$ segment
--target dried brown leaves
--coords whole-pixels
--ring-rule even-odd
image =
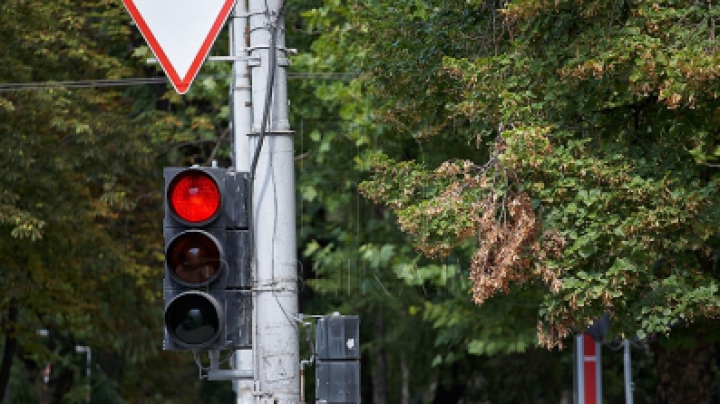
[[[565,243],[559,233],[551,231],[540,236],[540,224],[533,210],[529,196],[522,192],[494,196],[485,203],[483,212],[478,221],[478,233],[479,247],[472,260],[470,278],[473,284],[472,292],[474,302],[479,305],[498,292],[508,292],[512,283],[522,283],[539,277],[555,291],[559,290],[561,285],[556,272],[542,265],[543,259],[560,256]]]

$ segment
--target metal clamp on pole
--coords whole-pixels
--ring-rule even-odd
[[[273,131],[267,131],[264,136],[294,136],[296,132],[292,130],[277,130]],[[255,137],[260,135],[260,134],[256,132],[252,132],[247,134],[249,135],[247,136]]]
[[[293,55],[298,53],[298,50],[295,48],[289,48],[276,46],[275,49],[276,51],[285,52],[285,53]],[[248,47],[244,49],[244,51],[249,52],[251,52],[258,49],[268,49],[271,47],[268,45],[258,45],[256,46]]]
[[[244,61],[248,61],[254,59],[254,58],[247,56],[210,56],[204,61],[217,62],[229,62]],[[147,64],[157,64],[160,62],[155,58],[149,58],[145,60]]]
[[[224,381],[244,379],[253,379],[253,373],[237,369],[220,369],[219,350],[210,350],[209,353],[211,363],[207,375],[207,379],[213,381]]]

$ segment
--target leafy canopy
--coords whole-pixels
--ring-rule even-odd
[[[362,26],[370,34],[386,38],[368,50],[378,56],[366,64],[372,70],[370,92],[384,103],[376,116],[396,125],[398,132],[388,142],[402,139],[404,127],[433,147],[461,135],[478,147],[470,158],[457,155],[443,161],[420,161],[386,153],[375,161],[376,175],[363,188],[367,195],[393,209],[403,230],[415,235],[420,250],[442,255],[472,239],[478,246],[471,266],[474,300],[481,304],[497,293],[514,291],[512,284],[544,290],[540,309],[540,341],[549,346],[562,344],[562,339],[606,312],[611,312],[616,333],[635,334],[668,333],[676,323],[717,317],[719,307],[717,261],[719,215],[717,162],[720,157],[718,126],[718,57],[714,23],[720,10],[708,3],[667,1],[631,3],[620,1],[504,1],[499,8],[489,2],[447,3],[410,1],[376,10],[370,5],[362,10],[369,15],[381,12],[386,20],[403,15],[401,23]],[[435,29],[446,15],[463,16],[448,34]],[[454,123],[465,123],[462,131],[432,123],[449,116]],[[435,42],[432,35],[445,35],[448,41]],[[435,51],[435,57],[429,60],[424,56]]]

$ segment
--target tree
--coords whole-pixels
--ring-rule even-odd
[[[606,311],[612,316],[612,334],[648,338],[655,353],[659,380],[657,395],[660,402],[706,402],[713,386],[710,369],[717,342],[718,286],[718,155],[718,63],[715,23],[720,10],[710,3],[660,1],[652,3],[585,1],[546,1],[458,2],[406,1],[391,4],[373,3],[357,7],[358,39],[373,57],[364,62],[369,92],[380,105],[374,115],[398,129],[383,143],[396,144],[414,135],[428,150],[461,136],[469,144],[455,153],[425,162],[385,151],[375,162],[376,175],[363,188],[367,195],[393,209],[403,230],[414,235],[419,250],[440,257],[471,241],[478,244],[470,267],[474,302],[485,306],[500,295],[526,290],[540,292],[538,340],[546,347],[560,346]],[[463,132],[451,125],[461,122]]]
[[[0,400],[11,375],[29,378],[24,387],[42,386],[42,370],[48,362],[53,366],[47,387],[30,392],[13,389],[14,396],[42,402],[85,401],[85,363],[75,351],[75,345],[90,345],[93,350],[93,395],[108,403],[135,396],[166,403],[176,392],[166,392],[163,383],[147,386],[160,378],[147,373],[148,364],[179,362],[177,357],[157,355],[161,340],[161,226],[160,222],[162,178],[156,165],[170,125],[157,117],[151,88],[70,88],[65,81],[118,79],[141,74],[128,50],[133,37],[127,13],[120,3],[107,1],[63,2],[9,1],[0,5],[0,56],[2,89],[0,93],[0,136],[3,140],[0,185],[0,319],[2,354],[0,361]],[[192,388],[192,381],[182,384]]]
[[[368,91],[364,68],[375,56],[366,52],[367,43],[358,39],[354,18],[357,8],[354,4],[329,1],[295,6],[305,13],[289,15],[288,25],[311,38],[307,46],[302,40],[287,41],[302,50],[293,60],[292,69],[316,80],[291,81],[293,125],[298,132],[300,245],[305,245],[303,267],[312,298],[303,311],[307,313],[337,311],[361,314],[364,329],[363,368],[385,377],[364,377],[364,400],[376,402],[403,402],[407,399],[456,403],[462,396],[467,400],[502,399],[502,387],[519,383],[518,372],[508,371],[508,378],[491,377],[512,362],[522,369],[522,354],[504,362],[501,358],[531,349],[535,341],[536,315],[531,302],[539,303],[539,295],[532,291],[496,300],[480,308],[469,301],[466,265],[469,248],[460,249],[445,260],[425,259],[409,248],[410,239],[397,231],[393,223],[395,217],[389,210],[370,203],[358,194],[358,183],[369,178],[371,165],[379,150],[391,154],[439,162],[456,152],[468,157],[474,152],[467,148],[465,138],[443,139],[428,147],[415,139],[391,136],[397,120],[380,121],[374,113],[378,105],[392,104],[395,96],[392,92],[377,97]],[[438,114],[444,99],[425,95],[426,88],[406,80],[400,88],[409,93],[408,98],[423,104],[423,111],[416,114],[418,120],[429,119],[430,123],[418,123],[417,128],[449,127],[461,134],[468,130],[466,120],[448,118]],[[544,391],[540,384],[517,392],[516,400],[559,400],[563,384],[570,385],[558,370],[562,354],[542,352],[547,378]],[[396,21],[395,15],[377,12],[368,31],[371,36],[383,31],[376,26],[388,26]],[[441,62],[438,58],[428,57],[426,66]],[[410,33],[419,43],[428,44],[422,36]],[[388,65],[388,75],[397,75],[396,67]],[[425,76],[433,77],[440,69],[436,66]],[[459,21],[456,14],[444,16],[449,21]],[[404,120],[402,131],[410,134],[409,124]],[[435,86],[438,95],[446,93],[441,86]],[[509,315],[516,320],[508,324]]]

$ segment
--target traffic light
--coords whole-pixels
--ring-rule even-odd
[[[251,345],[250,320],[252,311],[249,240],[246,197],[247,193],[247,175],[213,167],[171,168],[164,168],[165,195],[164,237],[165,241],[164,317],[165,325],[164,350],[183,349],[198,350],[207,349],[239,348]]]

